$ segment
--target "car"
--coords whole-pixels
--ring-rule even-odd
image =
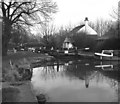
[[[40,53],[41,51],[42,50],[38,47],[35,48],[35,53]]]

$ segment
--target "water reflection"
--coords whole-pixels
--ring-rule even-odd
[[[70,61],[60,61],[58,60],[51,65],[43,66],[34,68],[33,71],[32,83],[35,91],[37,96],[38,95],[41,93],[45,94],[47,95],[49,99],[46,100],[49,102],[117,102],[118,100],[118,84],[119,78],[118,80],[119,70],[118,72],[119,67],[119,63],[100,62],[96,62],[88,60]],[[107,70],[104,68],[108,68]]]

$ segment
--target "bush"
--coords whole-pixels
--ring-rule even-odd
[[[22,78],[21,77],[18,71],[19,70],[15,70],[7,69],[9,70],[4,69],[3,74],[3,81],[13,82],[18,81]]]
[[[18,81],[20,81],[31,80],[32,74],[31,70],[29,69],[20,68],[16,69],[4,68],[2,72],[3,73],[2,76],[2,81],[7,81],[13,83],[14,83]]]
[[[100,43],[99,41],[97,45],[96,48],[98,51],[105,50],[120,50],[120,39],[114,38],[108,38],[110,39],[102,40],[104,41]]]
[[[120,39],[115,38],[111,38],[106,40],[105,41],[103,44],[103,49],[109,49],[116,50],[120,50]]]

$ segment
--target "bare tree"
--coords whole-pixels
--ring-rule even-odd
[[[118,3],[118,7],[113,9],[112,14],[111,12],[110,16],[117,20],[120,19],[120,0]]]
[[[104,20],[102,18],[98,20],[97,20],[95,24],[95,29],[99,35],[99,36],[103,36],[109,29],[112,25],[112,21],[108,20]]]
[[[2,22],[3,27],[2,34],[2,53],[3,55],[7,55],[7,50],[8,44],[12,36],[11,37],[11,33],[12,27],[17,25],[18,24],[25,27],[27,26],[29,27],[34,25],[35,24],[42,24],[47,21],[51,18],[51,14],[57,12],[57,7],[56,3],[51,1],[52,0],[38,0],[40,1],[34,0],[28,0],[25,2],[22,1],[24,0],[15,1],[17,0],[10,0],[8,3],[6,0],[2,0],[1,4],[0,2],[1,13],[0,17],[1,17],[3,21]]]
[[[120,35],[120,2],[119,0],[117,9],[113,9],[112,13],[110,14],[111,18],[112,16],[115,20],[116,18],[117,24],[116,23],[117,26],[118,38],[120,38],[119,33]]]

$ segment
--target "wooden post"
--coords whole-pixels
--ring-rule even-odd
[[[120,35],[119,37],[120,33],[120,0],[118,3],[118,38],[120,38]]]

